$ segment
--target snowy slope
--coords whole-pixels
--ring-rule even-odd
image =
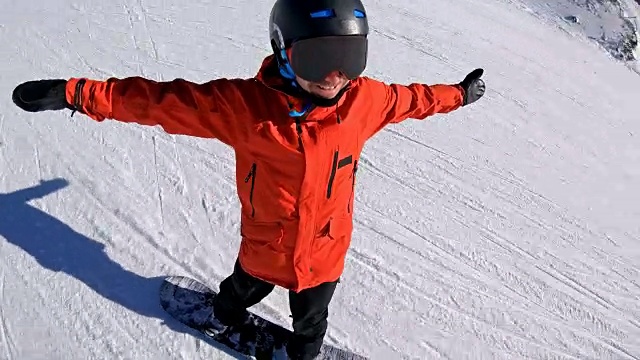
[[[343,280],[332,303],[327,341],[379,359],[640,359],[640,159],[638,102],[640,78],[583,39],[572,36],[510,0],[371,1],[367,2],[372,30],[368,75],[391,82],[456,82],[476,66],[484,67],[488,93],[479,103],[451,114],[390,127],[370,142],[363,153],[357,195],[354,239]],[[248,0],[203,1],[145,0],[83,1],[48,0],[7,3],[0,14],[0,102],[0,359],[226,359],[234,356],[205,343],[163,314],[156,299],[160,276],[186,273],[216,286],[231,271],[238,247],[238,204],[234,191],[232,152],[218,142],[164,134],[159,129],[108,122],[97,124],[78,114],[71,118],[68,112],[31,114],[20,112],[11,102],[9,94],[18,82],[39,78],[82,76],[99,77],[140,75],[159,80],[180,77],[200,82],[217,77],[252,76],[269,50],[266,27],[271,3]],[[279,288],[254,310],[289,327],[287,294]]]
[[[636,0],[558,0],[552,1],[520,0],[528,9],[547,21],[555,23],[566,31],[580,37],[587,37],[600,46],[613,57],[628,64],[631,68],[640,73],[640,66],[638,49],[640,20],[638,17],[640,13],[640,1]]]

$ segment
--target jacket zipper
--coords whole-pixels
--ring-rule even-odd
[[[352,200],[354,196],[355,184],[356,173],[358,169],[358,160],[355,160],[354,162],[352,174],[352,188],[351,195],[348,202],[348,207],[347,209],[350,214],[351,212],[351,206]]]
[[[302,133],[301,121],[299,117],[298,116],[295,120],[296,125],[296,129],[298,137],[298,141],[299,147],[301,151],[303,150]]]
[[[250,205],[251,203],[252,212],[251,216],[255,218],[255,209],[253,201],[253,197],[255,185],[256,172],[257,168],[257,164],[253,163],[249,172],[244,181],[247,183],[251,180],[251,184],[249,197]]]
[[[296,130],[298,138],[298,143],[300,151],[304,152],[303,142],[302,137],[302,129],[301,122],[306,119],[311,111],[315,109],[315,105],[311,105],[304,115],[297,117],[295,117]]]

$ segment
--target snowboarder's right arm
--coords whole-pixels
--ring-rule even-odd
[[[92,80],[81,78],[72,78],[62,84],[62,79],[55,83],[51,80],[24,83],[19,91],[20,85],[14,92],[14,102],[24,109],[19,99],[20,95],[28,99],[43,103],[35,111],[69,108],[83,113],[97,121],[109,119],[152,126],[159,125],[168,133],[218,139],[224,143],[233,146],[243,134],[247,124],[243,124],[238,115],[245,113],[248,108],[240,89],[248,84],[243,80],[216,79],[201,85],[180,79],[164,82],[159,82],[139,77],[130,77],[122,79],[111,78],[105,81]],[[47,84],[55,84],[59,89],[46,89]],[[61,98],[51,100],[56,96]]]
[[[73,78],[68,81],[66,87],[66,99],[74,108],[100,122],[106,118],[152,126],[159,125],[168,133],[218,139],[224,143],[233,146],[239,136],[240,127],[237,120],[237,114],[244,112],[246,105],[235,80],[219,79],[199,84],[180,79],[164,82],[159,82],[139,77],[131,77],[123,79],[110,79],[105,82]]]

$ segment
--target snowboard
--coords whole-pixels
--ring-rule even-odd
[[[212,298],[216,296],[216,292],[211,289],[206,285],[192,278],[183,276],[168,276],[163,281],[160,287],[160,302],[163,309],[171,316],[183,324],[202,333],[206,338],[214,341],[250,358],[258,360],[287,360],[285,348],[288,339],[292,335],[291,331],[264,318],[250,311],[247,311],[247,321],[244,325],[228,329],[221,333],[212,331],[211,320],[213,316],[213,307],[209,305]],[[316,360],[369,360],[365,357],[324,343]]]

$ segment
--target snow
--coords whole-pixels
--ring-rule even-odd
[[[626,62],[631,68],[640,73],[640,65],[638,58],[639,25],[640,1],[636,0],[559,0],[551,2],[542,2],[534,0],[520,0],[531,11],[550,22],[555,22],[557,26],[577,37],[587,37],[607,51],[612,57]]]
[[[508,0],[371,1],[367,2],[372,32],[368,75],[390,82],[453,83],[477,67],[484,67],[487,95],[477,103],[450,114],[389,127],[368,143],[362,156],[357,189],[354,238],[344,275],[331,305],[327,341],[376,359],[640,359],[640,167],[638,100],[640,77],[588,40],[549,22],[548,13]],[[156,294],[161,277],[170,274],[194,276],[214,287],[231,271],[238,249],[238,203],[234,190],[232,151],[219,142],[164,134],[160,129],[112,122],[97,123],[69,112],[25,113],[14,107],[8,95],[19,82],[41,78],[144,76],[161,81],[180,77],[201,83],[215,77],[252,77],[269,49],[266,27],[271,3],[248,0],[191,1],[165,0],[66,1],[54,0],[7,3],[0,14],[0,86],[3,97],[0,109],[0,359],[229,359],[234,355],[207,344],[162,313]],[[290,328],[286,291],[278,289],[253,309]]]

